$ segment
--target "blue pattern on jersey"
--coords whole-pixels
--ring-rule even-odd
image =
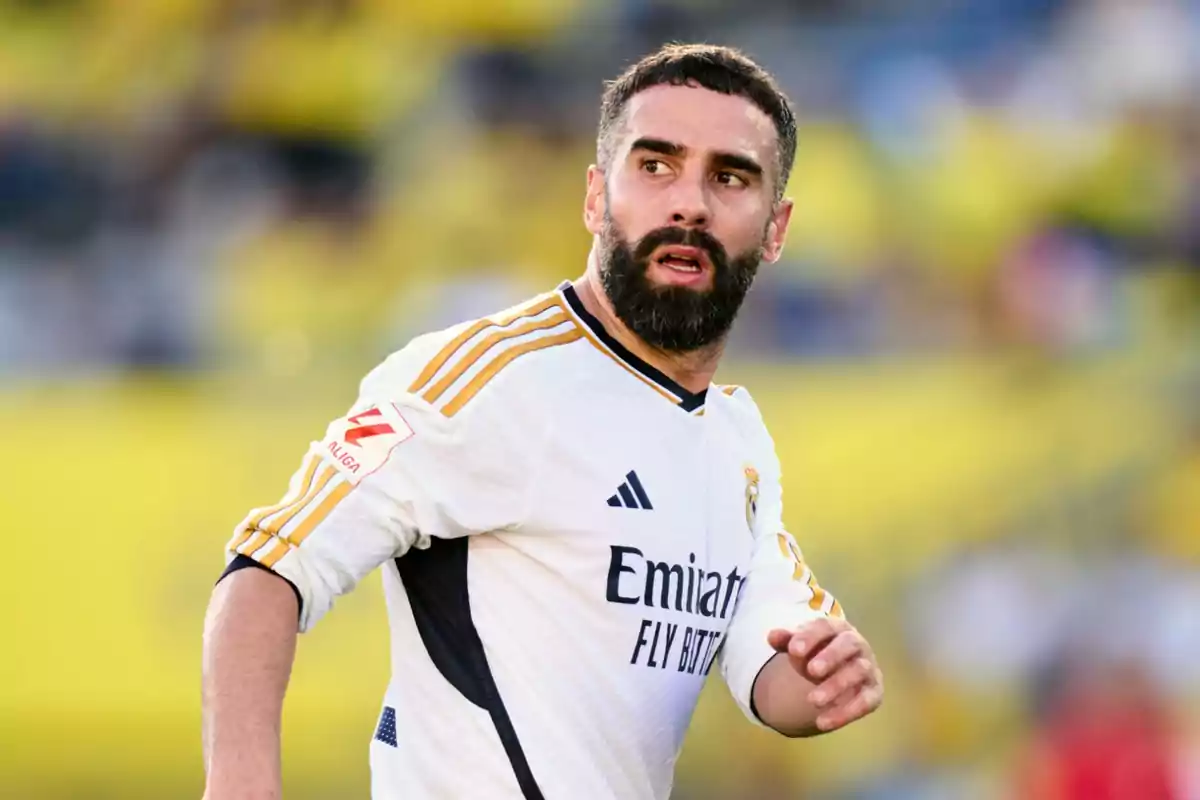
[[[395,708],[385,705],[377,729],[373,738],[395,748],[398,747],[396,735],[396,723]]]

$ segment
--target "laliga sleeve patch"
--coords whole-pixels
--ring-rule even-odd
[[[396,446],[413,437],[415,433],[394,404],[384,404],[369,407],[332,423],[322,444],[323,448],[336,468],[354,485],[383,466]]]

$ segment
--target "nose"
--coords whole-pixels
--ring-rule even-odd
[[[680,180],[675,183],[674,192],[670,201],[671,223],[677,226],[688,228],[706,228],[711,220],[711,210],[708,203],[708,198],[704,188],[700,182],[688,180]]]

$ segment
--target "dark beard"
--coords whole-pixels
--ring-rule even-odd
[[[620,232],[612,218],[608,216],[602,237],[599,269],[602,285],[619,319],[633,332],[649,345],[665,352],[684,353],[695,351],[717,342],[729,332],[756,274],[762,255],[761,246],[730,261],[721,242],[703,230],[666,227],[649,232],[633,249]],[[650,255],[659,247],[672,244],[704,248],[714,269],[712,287],[704,292],[681,286],[654,286],[648,277]]]

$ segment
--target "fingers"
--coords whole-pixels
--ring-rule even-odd
[[[792,631],[785,629],[774,629],[769,632],[768,637],[768,643],[776,652],[783,653],[787,652],[793,635]]]
[[[809,663],[809,674],[817,680],[835,672],[842,665],[848,663],[868,652],[866,640],[856,631],[852,629],[837,634],[830,643],[818,652]]]
[[[810,693],[809,701],[820,711],[815,724],[822,731],[830,731],[844,726],[876,710],[882,704],[883,694],[882,674],[870,656],[862,655],[845,665]]]
[[[862,686],[858,685],[835,696],[833,702],[827,702],[824,707],[818,707],[819,712],[815,722],[818,729],[826,732],[847,724],[852,720],[848,718],[844,719],[841,717],[848,711],[850,706],[858,699],[863,690]]]
[[[847,694],[857,694],[859,689],[873,682],[874,674],[874,666],[866,657],[858,657],[836,670],[831,677],[820,684],[809,693],[809,702],[819,709],[825,709],[844,699]]]
[[[818,712],[816,727],[823,732],[838,729],[874,711],[881,705],[883,697],[882,674],[876,665],[873,653],[865,638],[845,620],[838,618],[819,618],[790,631],[781,628],[770,631],[767,638],[771,647],[779,653],[786,653],[795,669],[815,684],[807,699]]]
[[[844,693],[833,706],[819,715],[816,721],[818,729],[824,732],[835,730],[851,723],[871,713],[881,706],[883,695],[883,688],[881,684],[873,683],[856,691]]]
[[[850,623],[838,618],[822,618],[811,621],[792,631],[774,630],[768,636],[768,642],[779,652],[787,652],[795,661],[807,659],[842,631],[851,629]],[[782,633],[787,635],[786,644]]]

